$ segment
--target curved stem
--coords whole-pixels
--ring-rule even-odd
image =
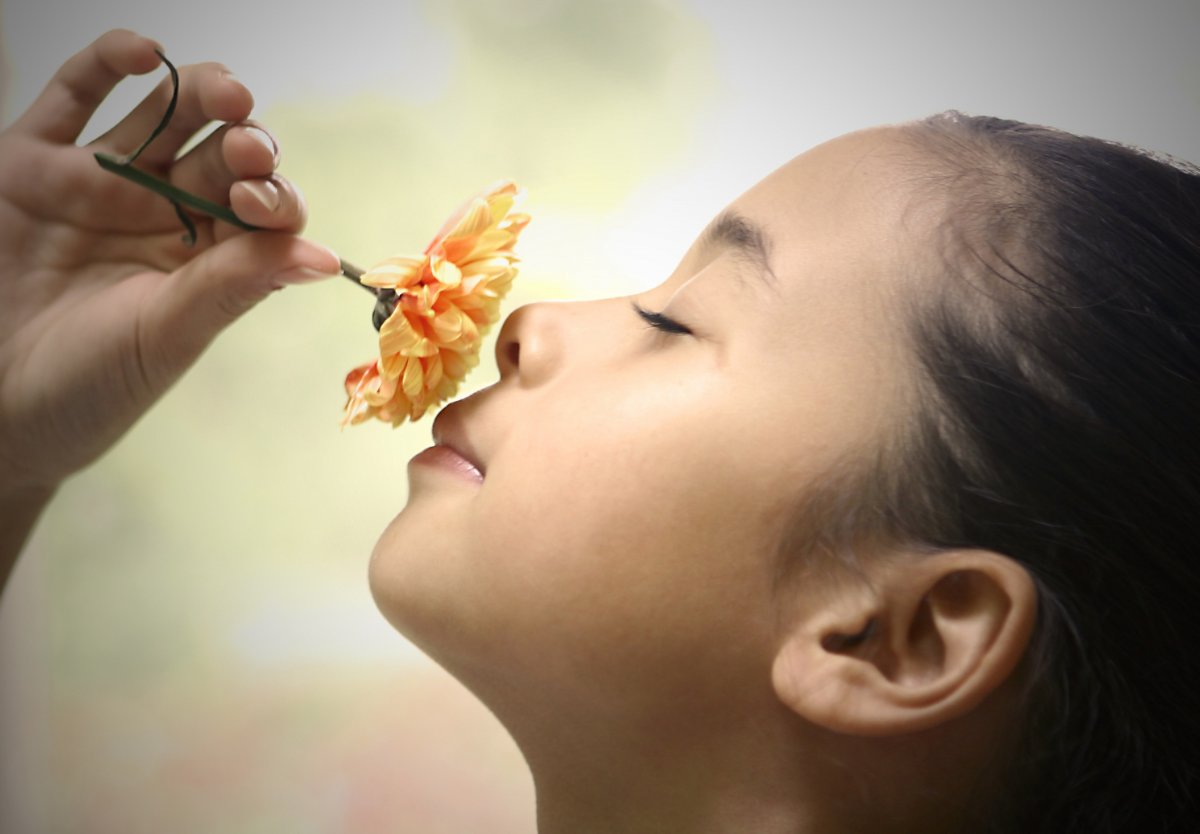
[[[132,164],[141,154],[167,127],[175,111],[178,99],[179,89],[179,74],[173,63],[167,59],[163,52],[155,49],[155,52],[167,67],[169,71],[173,87],[172,95],[163,117],[147,139],[137,149],[120,161],[123,164]]]
[[[263,229],[240,219],[229,207],[221,205],[179,188],[168,182],[132,165],[138,157],[168,125],[175,111],[179,90],[179,76],[177,70],[161,51],[157,53],[169,70],[173,85],[172,97],[163,117],[147,139],[132,153],[122,158],[104,153],[94,153],[94,159],[104,169],[164,197],[171,202],[187,231],[184,240],[191,246],[195,241],[195,229],[190,219],[183,210],[183,206],[248,231],[254,231]],[[381,325],[380,311],[385,310],[389,315],[394,304],[394,293],[389,290],[380,290],[361,283],[363,269],[340,259],[341,274],[369,292],[376,298],[376,307],[373,319],[377,330]]]

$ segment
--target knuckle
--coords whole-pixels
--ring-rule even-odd
[[[247,294],[232,291],[223,293],[214,300],[219,316],[225,321],[231,322],[239,318],[249,311],[255,304],[257,300],[249,298]]]

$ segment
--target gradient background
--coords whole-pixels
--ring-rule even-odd
[[[503,0],[343,0],[301,12],[296,2],[0,0],[4,124],[22,110],[61,61],[109,27],[125,26],[162,40],[175,63],[222,60],[257,93],[256,113],[282,140],[284,172],[306,192],[312,210],[309,233],[359,265],[420,248],[464,196],[505,175],[524,185],[533,222],[520,244],[525,267],[507,309],[532,299],[597,297],[632,292],[665,277],[694,235],[725,203],[797,152],[849,130],[952,108],[1041,122],[1155,148],[1200,162],[1200,7],[1197,0],[817,3],[750,0]],[[0,605],[0,831],[8,832],[358,832],[532,832],[532,789],[516,748],[483,707],[391,630],[373,608],[365,581],[365,563],[376,536],[405,501],[405,462],[429,442],[429,424],[338,430],[344,372],[373,355],[368,299],[340,280],[277,294],[232,328],[183,381],[100,463],[68,483],[43,520]],[[123,83],[83,138],[105,130],[162,76]],[[466,392],[495,380],[494,364],[485,360]]]

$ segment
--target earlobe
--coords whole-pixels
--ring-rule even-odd
[[[872,561],[862,582],[796,592],[813,594],[799,609],[807,612],[791,623],[776,655],[772,671],[775,694],[804,719],[833,731],[858,735],[888,735],[922,731],[970,712],[1009,678],[1025,653],[1036,619],[1037,593],[1026,570],[1010,558],[989,551],[961,550],[932,555],[889,557]]]

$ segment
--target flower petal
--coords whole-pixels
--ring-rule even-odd
[[[372,267],[361,276],[360,283],[379,288],[402,289],[417,283],[426,267],[428,260],[428,256],[397,256],[385,260]]]
[[[455,263],[439,256],[433,256],[430,261],[430,267],[435,279],[441,283],[444,288],[458,286],[462,279],[462,272]]]
[[[421,398],[424,392],[424,373],[421,361],[415,358],[407,361],[402,375],[400,379],[400,385],[405,395],[411,400],[415,401]]]
[[[342,425],[360,423],[372,417],[397,425],[408,419],[413,421],[441,402],[455,395],[466,373],[478,363],[482,334],[499,319],[499,304],[517,272],[513,246],[530,217],[511,212],[519,193],[515,184],[504,179],[462,205],[447,220],[421,256],[401,255],[381,261],[362,277],[365,285],[396,290],[396,308],[379,329],[379,359],[353,370],[345,379],[347,398]]]
[[[435,391],[443,379],[444,370],[440,352],[421,360],[424,366],[425,378],[425,387],[427,391]]]
[[[410,356],[428,356],[437,349],[422,332],[415,327],[401,307],[396,309],[380,328],[380,354],[382,359],[393,355]]]

